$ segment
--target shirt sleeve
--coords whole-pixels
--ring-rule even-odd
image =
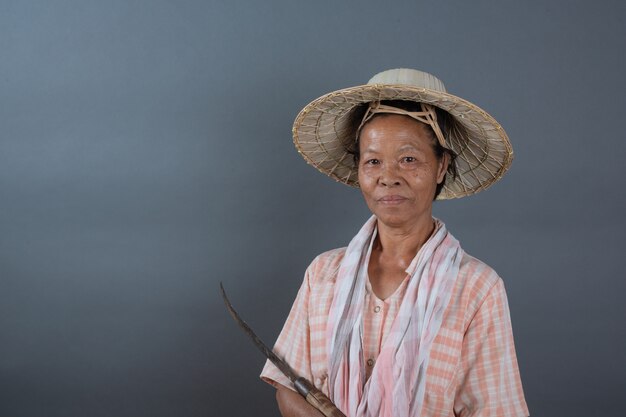
[[[308,310],[309,306],[310,290],[309,275],[311,266],[305,274],[304,280],[299,290],[288,317],[273,349],[277,356],[287,362],[298,376],[306,377],[310,382],[313,380],[311,368],[310,343],[310,331]],[[267,360],[260,376],[262,380],[274,386],[280,384],[295,391],[291,382],[271,361]]]
[[[461,370],[458,374],[459,381],[454,403],[454,415],[460,417],[527,417],[529,413],[523,392],[516,356],[508,303],[503,281],[500,278],[490,290],[471,321],[465,333],[462,350]]]

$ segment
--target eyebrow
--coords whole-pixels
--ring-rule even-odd
[[[423,150],[421,150],[412,145],[402,145],[398,150],[399,153],[404,152],[408,150],[418,152],[423,152]],[[370,147],[365,149],[361,152],[362,154],[369,153],[378,153],[380,152],[376,149]]]
[[[368,153],[377,153],[378,151],[372,148],[367,148],[365,149],[361,152],[362,154],[370,152]]]
[[[397,149],[401,152],[408,150],[412,150],[414,151],[421,152],[421,150],[412,145],[404,145]]]

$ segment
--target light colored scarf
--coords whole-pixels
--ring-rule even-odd
[[[456,280],[463,251],[455,238],[448,233],[444,224],[437,219],[435,231],[420,249],[406,271],[410,278],[400,308],[382,347],[369,380],[365,382],[365,373],[362,341],[364,300],[370,253],[377,234],[377,219],[373,215],[351,241],[339,268],[326,330],[328,343],[328,387],[331,400],[349,417],[418,417],[423,403],[425,388],[426,372],[431,344],[438,332]]]

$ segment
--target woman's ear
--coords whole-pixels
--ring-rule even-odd
[[[439,161],[438,165],[437,180],[437,184],[441,184],[444,178],[448,168],[450,161],[450,157],[448,153],[444,152],[441,159]]]

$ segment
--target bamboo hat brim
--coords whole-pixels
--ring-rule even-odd
[[[457,178],[447,175],[445,184],[437,200],[465,197],[485,189],[500,179],[510,167],[513,157],[512,147],[505,131],[495,119],[473,103],[448,93],[440,80],[428,73],[410,69],[393,69],[377,74],[365,85],[338,90],[324,95],[305,106],[296,118],[293,127],[293,140],[298,151],[308,163],[337,181],[358,188],[357,164],[345,148],[346,138],[355,138],[355,128],[350,122],[351,111],[363,103],[387,100],[404,100],[430,104],[446,111],[467,130],[462,139],[447,137],[448,146],[457,156],[456,160]]]

